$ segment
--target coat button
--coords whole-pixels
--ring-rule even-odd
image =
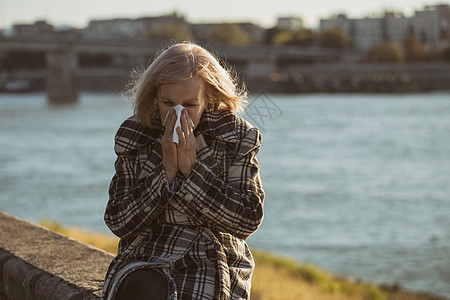
[[[184,197],[184,198],[187,202],[191,202],[189,201],[193,200],[193,195],[191,194],[186,194]]]
[[[151,207],[145,207],[143,211],[146,213],[149,213],[151,211]]]
[[[210,211],[209,208],[205,208],[199,211],[201,212],[201,213],[205,215],[209,214]]]

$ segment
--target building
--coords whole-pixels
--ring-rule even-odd
[[[350,35],[353,46],[358,49],[367,49],[374,45],[383,43],[384,38],[385,34],[383,31],[383,26],[381,26],[382,22],[378,19],[372,18],[367,18],[363,19],[358,19],[352,20],[351,27]]]
[[[321,19],[320,22],[320,30],[322,31],[336,27],[340,28],[350,36],[352,33],[352,20],[348,19],[345,14],[341,14],[329,19]]]
[[[280,29],[285,29],[289,31],[297,31],[303,28],[303,22],[302,18],[298,17],[278,17],[276,27]]]
[[[373,45],[383,43],[384,35],[382,23],[380,19],[375,18],[353,19],[348,19],[345,14],[340,14],[336,17],[331,19],[321,20],[320,26],[320,30],[322,31],[333,28],[338,27],[347,34],[350,40],[352,47],[359,50],[363,50],[367,49]]]
[[[329,19],[323,19],[320,23],[320,30],[322,31],[330,28],[337,27],[344,31],[349,37],[353,48],[363,51],[375,45],[394,43],[401,43],[408,34],[412,33],[423,43],[435,48],[441,48],[449,45],[450,8],[449,5],[439,5],[435,6],[427,6],[424,10],[416,11],[413,17],[406,17],[402,15],[391,13],[386,13],[383,17],[375,18],[349,19],[343,14],[338,15]]]
[[[397,43],[403,40],[408,32],[410,32],[412,28],[410,19],[402,15],[400,16],[396,15],[392,13],[385,14],[383,21],[382,19],[383,33],[384,35],[381,43]]]
[[[88,27],[83,30],[83,35],[94,37],[122,37],[149,38],[160,37],[166,33],[168,33],[176,28],[183,30],[188,34],[190,30],[190,26],[183,17],[174,13],[170,15],[153,17],[146,17],[135,19],[129,19],[125,18],[121,19],[99,20],[93,20],[89,23]]]
[[[439,22],[438,17],[437,10],[433,9],[434,10],[430,10],[416,11],[415,16],[412,20],[412,25],[413,31],[415,35],[422,43],[431,45],[433,48],[437,48],[439,44]]]
[[[111,19],[107,20],[91,20],[87,28],[83,29],[83,34],[87,36],[96,37],[109,37],[113,36],[118,37],[124,37],[137,36],[141,35],[145,25],[141,22],[131,19]]]
[[[40,20],[42,21],[36,21],[35,23],[31,24],[14,24],[12,29],[13,31],[13,35],[36,35],[49,34],[54,32],[54,30],[53,25],[49,24],[44,20]]]
[[[440,5],[431,6],[427,6],[426,5],[425,10],[436,10],[437,12],[438,26],[438,35],[438,39],[439,47],[443,48],[445,47],[449,47],[450,45],[450,6],[445,4],[438,4]]]
[[[256,24],[245,22],[247,23],[241,23],[203,23],[191,24],[192,33],[195,39],[196,40],[201,41],[214,40],[214,35],[216,35],[218,31],[231,28],[237,29],[246,35],[251,43],[258,43],[262,41],[265,33],[265,29]]]

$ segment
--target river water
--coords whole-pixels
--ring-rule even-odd
[[[263,144],[259,156],[262,178],[266,193],[265,218],[262,226],[248,241],[252,248],[265,250],[303,262],[310,262],[339,275],[380,283],[397,283],[411,291],[426,291],[450,297],[450,93],[398,95],[272,95],[260,94],[253,97],[246,117],[263,131]],[[119,124],[132,113],[131,105],[116,94],[82,94],[79,104],[70,106],[49,106],[43,94],[0,94],[0,209],[31,222],[48,218],[92,231],[109,232],[102,220],[107,198],[107,189],[114,170],[113,138]]]

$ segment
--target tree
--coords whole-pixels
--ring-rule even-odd
[[[271,43],[273,44],[280,45],[284,45],[288,43],[294,39],[293,33],[287,30],[278,30],[271,38]]]
[[[264,34],[263,41],[261,41],[265,44],[273,44],[274,39],[275,35],[279,33],[280,31],[280,29],[276,27],[274,27],[266,29]]]
[[[316,38],[315,33],[308,29],[299,29],[301,30],[293,31],[289,31],[285,30],[281,31],[277,34],[274,37],[274,43],[277,44],[289,45],[304,46],[313,46]]]
[[[251,38],[247,32],[238,24],[223,23],[221,24],[217,24],[213,29],[207,40],[213,41],[234,44],[249,44],[252,42]]]
[[[318,42],[321,47],[330,48],[335,48],[340,49],[344,48],[349,44],[349,40],[348,36],[343,30],[338,27],[332,27],[334,28],[327,29],[323,31],[319,34],[318,41]]]
[[[301,46],[313,46],[315,42],[317,37],[315,33],[312,30],[308,29],[301,29],[295,32],[294,33],[294,39],[290,43],[296,45]]]
[[[188,27],[183,23],[165,23],[155,32],[152,33],[151,36],[153,38],[169,39],[173,39],[177,41],[190,40],[192,40],[192,36],[188,29]]]
[[[367,50],[366,55],[366,60],[369,62],[399,62],[404,61],[404,54],[403,50],[400,45],[392,43],[388,45],[377,45],[373,46]]]
[[[428,59],[430,53],[429,48],[422,44],[420,42],[416,36],[415,37],[414,33],[410,32],[403,41],[403,48],[405,53],[405,57],[407,61],[423,61]]]

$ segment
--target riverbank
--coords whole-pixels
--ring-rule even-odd
[[[380,286],[358,280],[353,280],[336,276],[309,264],[300,264],[288,258],[283,258],[257,250],[253,250],[256,266],[252,282],[252,299],[260,300],[299,299],[337,299],[365,299],[382,300],[386,299],[401,300],[442,300],[446,299],[427,293],[412,293],[405,291],[398,285]],[[82,242],[99,248],[110,253],[116,253],[118,239],[102,234],[86,232],[75,227],[67,228],[55,221],[44,220],[39,223],[44,227]]]

